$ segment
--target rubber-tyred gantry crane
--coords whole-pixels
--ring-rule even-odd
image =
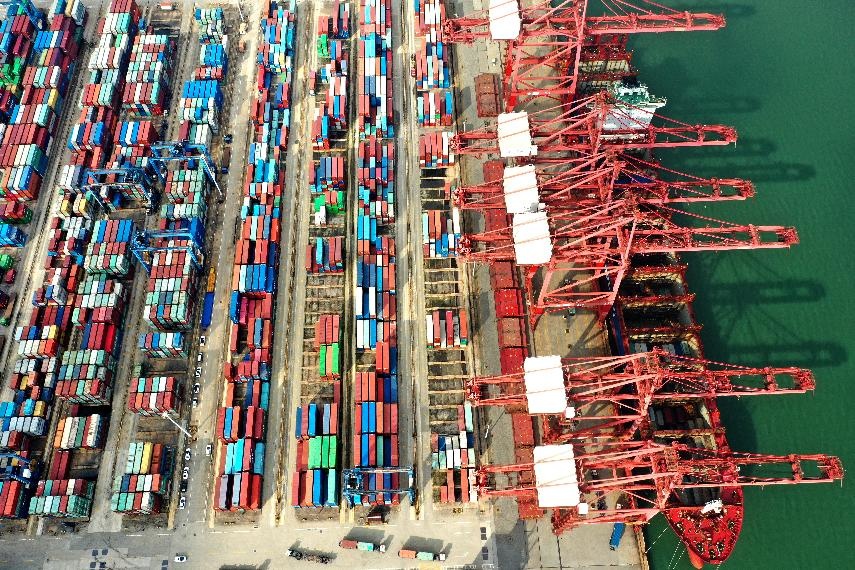
[[[643,523],[662,511],[682,505],[679,494],[688,490],[795,484],[828,483],[842,479],[844,472],[839,458],[825,455],[768,455],[693,447],[682,443],[663,444],[652,441],[607,442],[592,452],[570,444],[538,446],[534,448],[534,462],[502,466],[482,466],[477,473],[478,489],[480,496],[529,498],[536,500],[541,508],[553,508],[553,530],[557,535],[583,524],[610,522]],[[505,483],[498,483],[497,474],[502,474]]]
[[[446,41],[451,43],[471,42],[481,37],[506,42],[503,84],[506,110],[513,110],[518,103],[538,97],[547,97],[562,101],[570,100],[575,96],[579,79],[579,64],[583,46],[587,36],[684,31],[717,30],[725,25],[724,17],[720,15],[679,11],[649,0],[604,0],[597,2],[606,8],[607,14],[595,17],[588,16],[588,0],[574,0],[563,2],[557,7],[547,0],[522,8],[517,0],[489,0],[488,9],[464,17],[447,19],[443,31]]]
[[[556,356],[529,357],[524,362],[524,372],[490,377],[476,377],[467,382],[467,397],[473,404],[483,406],[505,406],[524,405],[530,414],[555,416],[560,427],[543,438],[550,443],[589,440],[596,435],[620,440],[634,437],[640,429],[645,436],[650,433],[648,422],[650,406],[656,403],[700,398],[803,393],[815,388],[814,376],[809,370],[793,367],[747,367],[670,354],[657,349],[650,352],[618,356],[563,358]]]

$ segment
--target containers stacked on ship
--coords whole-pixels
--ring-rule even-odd
[[[174,471],[175,452],[174,448],[158,443],[137,441],[129,444],[126,462],[123,473],[114,478],[110,503],[112,511],[127,514],[142,514],[146,515],[159,513],[168,496],[171,481]]]
[[[8,123],[0,140],[0,166],[2,173],[0,180],[0,196],[13,201],[27,201],[36,199],[47,167],[67,91],[76,69],[76,62],[82,39],[85,11],[75,10],[73,16],[58,8],[49,15],[48,24],[39,30],[27,15],[19,15],[5,21],[20,29],[32,29],[32,49],[20,80],[17,103],[8,110]]]
[[[419,126],[418,164],[420,168],[422,213],[422,258],[424,266],[425,330],[427,351],[428,391],[431,404],[430,412],[433,496],[437,504],[471,503],[477,500],[474,472],[476,466],[473,433],[473,410],[465,399],[464,384],[470,374],[469,329],[464,274],[456,259],[461,233],[461,212],[451,204],[452,182],[456,177],[455,157],[450,145],[454,132],[448,128],[454,125],[454,103],[449,49],[443,39],[446,10],[443,0],[415,0],[417,52],[411,63],[411,74],[415,79],[415,110]],[[457,409],[456,415],[449,414],[448,409]]]
[[[217,413],[216,429],[217,445],[216,480],[213,505],[217,511],[258,511],[262,505],[261,489],[264,472],[266,419],[269,401],[274,305],[277,288],[280,236],[281,210],[285,179],[279,158],[287,146],[287,134],[290,121],[290,86],[294,45],[296,1],[270,2],[261,20],[262,38],[258,52],[258,95],[253,104],[254,138],[250,145],[240,215],[228,315],[230,323],[230,358],[223,370],[226,380],[225,394]]]
[[[339,470],[338,403],[317,404],[313,403],[297,407],[295,435],[297,439],[296,454],[296,469],[292,479],[292,505],[296,507],[333,507],[338,505],[339,495]]]
[[[178,418],[178,404],[182,388],[180,380],[173,376],[147,376],[143,374],[142,365],[136,365],[130,381],[127,406],[129,410],[142,416],[160,416],[167,415]]]

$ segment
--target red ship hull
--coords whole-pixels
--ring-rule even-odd
[[[741,531],[744,516],[743,493],[742,489],[737,487],[727,487],[721,489],[721,498],[723,505],[721,512],[701,514],[702,507],[677,506],[664,512],[666,518],[677,535],[686,546],[693,564],[698,569],[705,563],[718,565],[723,563],[731,554]]]

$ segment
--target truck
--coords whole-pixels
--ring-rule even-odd
[[[344,539],[339,542],[339,547],[343,549],[352,549],[369,552],[373,552],[386,553],[386,546],[383,544],[378,544],[367,542]]]
[[[203,330],[205,330],[210,326],[214,307],[214,292],[206,292],[204,298],[200,321],[200,325]]]
[[[446,554],[441,552],[436,554],[430,552],[402,549],[398,553],[399,557],[407,559],[414,559],[424,561],[446,561]]]
[[[329,556],[305,552],[294,549],[288,549],[286,552],[287,556],[295,559],[301,561],[314,562],[322,564],[330,564],[333,559]]]
[[[223,151],[221,159],[220,172],[223,174],[227,174],[229,171],[229,166],[231,159],[231,146],[226,146]]]
[[[4,292],[0,292],[0,317],[0,326],[9,326],[12,316],[16,295],[16,293],[8,294]]]
[[[625,523],[621,522],[618,522],[614,524],[609,543],[610,550],[616,550],[619,546],[626,527]]]

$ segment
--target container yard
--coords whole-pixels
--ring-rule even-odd
[[[571,3],[362,0],[231,2],[151,2],[144,0],[14,0],[0,10],[0,323],[3,388],[0,398],[0,537],[53,537],[11,557],[22,568],[49,557],[71,565],[185,563],[192,567],[260,563],[273,555],[355,568],[410,560],[474,567],[649,567],[643,526],[659,513],[683,544],[677,551],[696,567],[724,563],[736,547],[748,507],[744,487],[838,481],[844,474],[839,458],[825,455],[767,455],[729,447],[717,397],[803,393],[816,387],[812,372],[798,367],[756,367],[708,361],[686,276],[687,252],[789,248],[799,242],[792,227],[741,225],[697,214],[693,204],[748,200],[755,189],[746,179],[703,178],[667,167],[667,148],[732,145],[737,133],[729,126],[688,124],[665,116],[670,101],[645,85],[627,43],[634,34],[671,31],[712,32],[724,26],[723,16],[678,11],[657,3],[575,0]]]

